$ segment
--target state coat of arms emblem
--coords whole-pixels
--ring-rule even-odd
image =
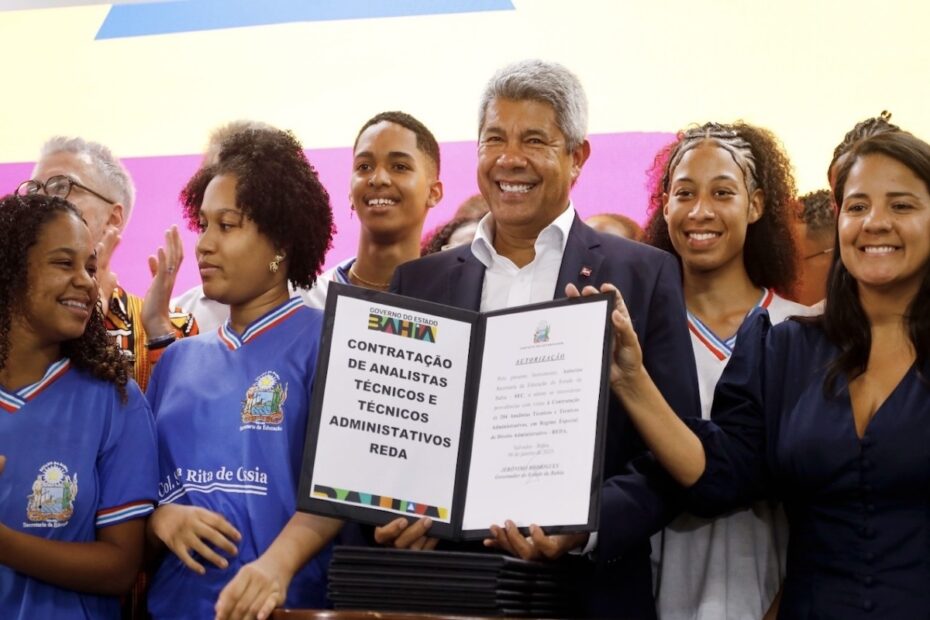
[[[76,472],[70,476],[67,466],[58,462],[49,462],[42,466],[37,477],[32,485],[32,493],[28,496],[27,509],[27,518],[33,522],[66,522],[72,517],[74,504],[78,494],[78,476]]]
[[[283,406],[287,398],[287,385],[283,384],[276,373],[270,371],[261,374],[247,391],[242,410],[241,416],[243,424],[255,424],[276,425],[281,423],[284,418],[284,410]]]

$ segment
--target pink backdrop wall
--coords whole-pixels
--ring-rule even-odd
[[[182,225],[177,194],[200,164],[200,154],[123,159],[137,186],[137,205],[112,262],[112,267],[125,288],[140,295],[144,294],[150,280],[146,259],[162,242],[164,230],[174,223],[181,225],[185,244],[186,258],[179,272],[175,295],[199,283],[194,256],[195,234]],[[656,152],[674,137],[667,133],[617,133],[591,136],[592,153],[572,194],[573,203],[582,217],[608,211],[626,214],[641,222],[645,219],[647,194],[646,173]],[[307,150],[308,155],[330,195],[338,231],[326,262],[329,266],[355,253],[358,231],[358,221],[349,217],[348,189],[352,154],[350,148]],[[425,232],[448,220],[459,204],[477,191],[475,178],[476,152],[475,142],[448,142],[441,145],[442,173],[445,195],[442,203],[431,212],[426,223]],[[0,193],[12,192],[19,182],[29,178],[33,163],[0,164]]]

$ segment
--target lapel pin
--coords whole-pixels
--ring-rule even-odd
[[[586,278],[590,277],[592,273],[592,269],[587,266],[583,266],[580,272],[581,276]]]

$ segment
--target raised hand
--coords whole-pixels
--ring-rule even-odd
[[[173,333],[174,328],[169,319],[169,306],[172,293],[179,268],[183,260],[183,246],[177,226],[173,226],[165,232],[165,245],[158,248],[156,254],[148,257],[149,268],[153,279],[144,299],[142,313],[142,320],[144,329],[149,339]]]
[[[643,371],[642,352],[638,337],[633,328],[632,321],[620,291],[613,285],[605,282],[598,291],[594,286],[585,286],[581,292],[572,284],[567,285],[565,291],[567,297],[589,296],[601,293],[614,293],[615,299],[615,307],[611,315],[611,321],[614,333],[609,380],[612,389],[616,390],[626,381],[630,381]]]

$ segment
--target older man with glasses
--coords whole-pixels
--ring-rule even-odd
[[[166,233],[165,249],[160,248],[153,264],[154,280],[145,300],[122,289],[109,268],[110,258],[130,217],[135,197],[134,186],[128,171],[106,146],[80,138],[53,137],[43,146],[31,179],[22,182],[15,192],[20,195],[42,193],[67,199],[79,209],[97,243],[98,265],[97,278],[107,329],[133,364],[135,378],[144,391],[152,367],[166,346],[177,338],[197,333],[197,327],[191,315],[169,311],[169,300],[177,269],[183,257],[180,236],[175,228]]]

